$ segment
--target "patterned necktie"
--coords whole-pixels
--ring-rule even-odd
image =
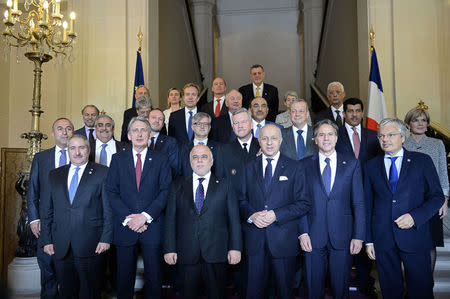
[[[305,155],[306,149],[304,141],[303,136],[302,137],[303,130],[297,130],[297,158],[298,160],[302,159]]]
[[[88,138],[89,136],[89,141],[90,143],[94,143],[95,141],[94,134],[93,136],[94,129],[92,128],[93,129],[89,129],[89,134]]]
[[[203,204],[205,197],[203,184],[202,184],[205,179],[206,178],[199,178],[199,184],[196,190],[195,197],[195,205],[198,212],[200,214]]]
[[[261,96],[260,93],[260,87],[256,87],[256,92],[255,97],[260,97]]]
[[[217,101],[217,104],[215,110],[215,116],[216,118],[220,116],[221,107],[220,106],[220,101],[221,99],[219,98],[215,101]]]
[[[193,113],[194,112],[190,111],[188,112],[190,116],[189,115],[188,126],[188,135],[189,141],[191,141],[193,136],[192,123],[192,119]]]
[[[74,197],[76,193],[78,185],[78,172],[80,169],[80,167],[77,167],[76,166],[74,175],[72,177],[69,188],[69,196],[70,204],[74,203],[73,202]]]
[[[253,137],[258,138],[260,130],[262,126],[261,124],[257,124],[257,129],[255,133],[255,136]]]
[[[61,149],[60,152],[61,154],[59,159],[59,163],[58,167],[60,167],[66,165],[67,163],[66,151],[65,149]]]
[[[142,167],[141,154],[139,153],[136,154],[137,158],[137,159],[135,171],[136,176],[137,190],[139,191],[141,175],[142,173]]]
[[[155,146],[155,137],[151,137],[150,149],[154,150]]]
[[[331,190],[331,174],[330,159],[328,158],[325,159],[326,165],[322,173],[322,179],[327,195],[329,195]]]
[[[342,119],[340,114],[340,110],[335,110],[337,116],[336,117],[336,123],[339,125],[337,126],[342,126]]]
[[[395,162],[396,161],[398,157],[389,157],[390,160],[391,158],[391,164],[389,174],[389,184],[391,188],[391,190],[393,194],[395,193],[398,181],[398,171]]]
[[[99,163],[103,165],[108,166],[107,163],[107,154],[105,148],[109,145],[107,144],[103,144],[101,145],[102,149],[101,148]]]
[[[272,167],[271,163],[273,159],[271,158],[266,158],[267,162],[266,169],[265,167],[264,183],[265,191],[267,192],[269,188],[271,182],[272,176]]]
[[[358,160],[360,149],[360,141],[358,131],[357,132],[356,127],[353,126],[352,128],[353,132],[352,136],[353,144],[353,148],[355,156]]]

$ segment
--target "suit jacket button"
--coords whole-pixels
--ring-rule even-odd
[[[263,207],[266,209],[269,207],[266,205]]]
[[[396,200],[391,201],[394,203],[396,203]]]

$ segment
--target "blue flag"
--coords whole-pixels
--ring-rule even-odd
[[[135,73],[135,79],[134,86],[132,103],[132,107],[135,107],[135,100],[136,102],[135,95],[136,91],[139,86],[144,85],[144,76],[142,63],[141,54],[138,50],[137,52],[137,55]]]

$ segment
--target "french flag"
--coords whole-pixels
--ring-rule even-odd
[[[382,86],[381,80],[375,48],[373,48],[371,59],[371,64],[369,80],[368,95],[368,109],[366,127],[369,129],[376,131],[378,130],[378,126],[381,120],[387,117],[387,113],[385,99]]]

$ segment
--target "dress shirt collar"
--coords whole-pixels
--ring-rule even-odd
[[[260,87],[259,85],[259,89],[260,97],[262,97],[263,96],[264,84],[265,83],[261,83]],[[253,93],[256,97],[256,91],[258,87],[255,83],[252,83],[253,91]]]
[[[140,151],[141,156],[142,170],[144,167],[144,165],[147,152],[148,148],[146,146],[143,151],[142,149],[141,153]],[[134,166],[136,166],[137,160],[137,155],[138,153],[133,147],[132,152],[133,156]]]
[[[96,138],[96,132],[95,127],[90,128],[85,125],[85,127],[84,125],[86,135],[89,141],[89,135],[90,131],[88,130],[93,129],[94,129],[93,132],[93,136],[95,140]]]
[[[403,157],[404,153],[404,151],[403,146],[394,156],[388,155],[390,154],[385,154],[385,158],[389,158],[390,159],[392,157]]]
[[[280,155],[280,151],[278,151],[276,155],[273,158],[272,156],[273,162],[272,160],[272,165],[274,165],[278,162]],[[267,159],[268,157],[263,153],[262,154],[262,160],[267,162],[266,158]]]
[[[252,135],[250,135],[249,139],[246,141],[241,141],[241,139],[239,138],[237,138],[238,142],[239,142],[242,149],[243,149],[243,144],[246,143],[247,145],[247,151],[249,152],[251,144],[253,137],[252,139]]]
[[[105,144],[109,145],[105,148],[105,150],[109,150],[113,148],[114,146],[115,148],[115,142],[114,138],[112,138]],[[101,147],[104,143],[98,139],[96,139],[96,146],[95,144],[96,150],[99,149],[101,150]]]
[[[192,116],[194,116],[197,112],[197,107],[195,107],[191,110],[189,110],[186,106],[185,108],[185,114],[188,118],[190,116],[189,113],[189,111],[192,111],[193,112]]]
[[[302,135],[305,134],[305,137],[308,129],[308,127],[307,123],[301,128],[302,132],[303,130]],[[300,129],[296,127],[297,126],[292,125],[292,129],[295,137],[297,133],[297,131]]]
[[[80,166],[77,166],[73,164],[71,164],[69,169],[69,173],[75,171],[75,168],[79,167],[81,169],[78,172],[79,178],[81,178],[81,176],[84,171],[86,167],[88,162],[87,162]]]
[[[341,117],[342,119],[343,117],[343,105],[340,106],[340,107],[336,109],[334,106],[330,106],[334,116],[336,115],[336,112],[334,111],[339,110]]]
[[[325,160],[326,158],[330,158],[330,161],[337,161],[337,154],[335,150],[330,156],[326,156],[323,154],[319,152],[319,160],[321,163],[325,163],[326,164]]]
[[[348,123],[344,121],[344,124],[349,136],[351,137],[353,134],[353,126],[349,125]],[[361,124],[360,124],[356,126],[355,125],[356,130],[358,133],[361,139]]]
[[[205,146],[206,144],[207,146],[208,138],[203,139],[205,140],[199,140],[195,138],[194,138],[193,142],[194,146],[198,145],[200,143],[198,142],[203,142]]]
[[[265,119],[263,120],[259,123],[254,119],[252,117],[253,126],[253,130],[257,130],[257,125],[260,124],[262,129],[263,126],[264,128],[265,123],[266,123]]]
[[[156,132],[155,135],[151,136],[148,141],[148,146],[150,146],[151,142],[151,138],[154,138],[154,142],[156,145],[156,142],[159,136],[160,132]]]
[[[204,183],[206,183],[204,182],[209,183],[210,178],[211,174],[211,171],[208,172],[208,173],[203,176],[200,176],[194,172],[193,173],[193,180],[194,182],[198,182],[199,177],[200,178],[204,178],[206,179],[202,182]],[[206,185],[204,184],[203,184],[204,186]]]

